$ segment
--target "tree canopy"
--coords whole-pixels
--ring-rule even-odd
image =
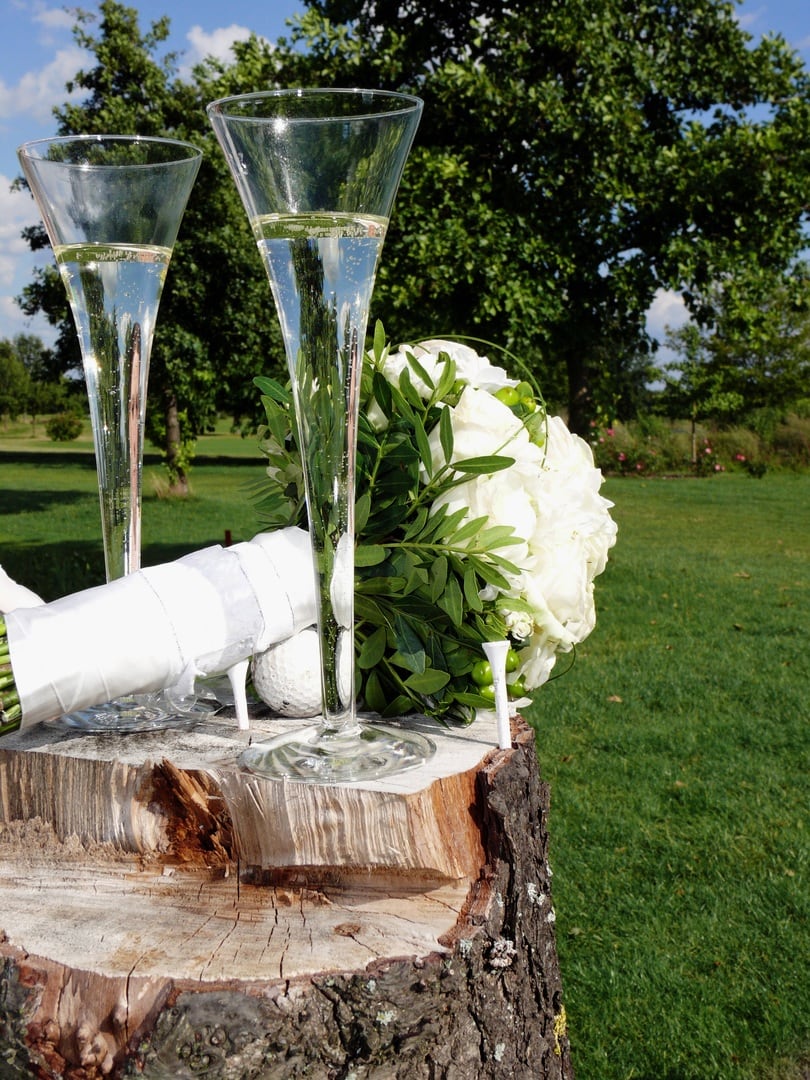
[[[312,4],[298,31],[305,48],[286,57],[281,79],[367,83],[418,92],[427,102],[412,166],[406,173],[397,213],[398,231],[386,252],[376,299],[388,327],[394,310],[403,329],[447,327],[501,341],[531,360],[551,395],[559,397],[567,379],[572,426],[582,431],[597,399],[616,394],[608,373],[649,347],[644,318],[657,289],[678,290],[698,323],[710,323],[716,314],[716,282],[740,274],[790,275],[808,217],[806,178],[810,151],[810,83],[800,58],[777,36],[757,44],[738,26],[731,3],[697,0],[679,4],[537,0],[454,0],[437,7],[425,0],[322,0]]]
[[[712,325],[720,316],[718,288],[743,276],[779,289],[796,288],[796,256],[805,242],[810,158],[810,82],[799,57],[777,36],[753,44],[724,0],[687,0],[683,3],[570,0],[444,0],[314,0],[275,48],[255,37],[234,46],[234,63],[207,60],[182,82],[172,56],[156,59],[169,27],[164,18],[142,33],[136,12],[114,0],[102,0],[98,19],[81,13],[75,33],[97,62],[72,81],[87,97],[56,110],[61,132],[117,130],[185,137],[205,150],[204,162],[184,219],[160,312],[153,356],[148,414],[154,437],[194,438],[218,407],[239,415],[253,406],[252,376],[281,367],[282,349],[266,280],[233,185],[205,118],[204,105],[217,96],[275,86],[364,85],[417,93],[426,101],[423,119],[402,183],[375,290],[372,314],[395,340],[466,334],[506,346],[525,361],[554,405],[567,404],[572,428],[583,432],[597,409],[610,412],[619,400],[635,403],[648,373],[647,311],[658,288],[679,291],[699,327]],[[67,312],[47,272],[27,289],[25,303],[59,321]],[[77,359],[70,326],[63,321],[59,353]]]
[[[715,286],[712,299],[716,315],[711,328],[688,324],[669,336],[669,343],[677,358],[670,366],[662,403],[670,415],[739,422],[761,411],[781,411],[810,404],[810,279],[807,265],[799,264],[789,285],[778,279],[770,282],[760,274],[750,280],[743,275]]]

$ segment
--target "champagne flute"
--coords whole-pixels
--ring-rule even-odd
[[[245,768],[265,776],[315,782],[338,782],[374,778],[418,765],[433,753],[432,743],[417,732],[359,720],[354,693],[354,526],[355,462],[361,366],[371,295],[394,198],[422,111],[420,99],[390,92],[347,89],[312,89],[255,93],[216,101],[207,110],[248,215],[269,279],[281,326],[291,382],[304,475],[318,602],[322,713],[320,723],[291,736],[252,745],[240,758]]]
[[[68,296],[80,344],[90,408],[99,491],[106,578],[111,581],[140,569],[143,430],[150,354],[159,302],[180,223],[201,161],[201,152],[190,144],[170,139],[117,135],[61,136],[23,144],[17,152],[27,181],[41,213]],[[164,727],[173,721],[177,705],[193,708],[193,702],[170,703],[163,695],[155,694],[117,700],[63,717],[65,724],[85,730],[130,731]]]

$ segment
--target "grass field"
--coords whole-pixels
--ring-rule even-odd
[[[551,828],[558,938],[578,1080],[796,1080],[810,1076],[810,948],[807,815],[810,792],[810,475],[771,475],[762,480],[728,476],[704,480],[608,481],[604,492],[614,500],[620,536],[607,571],[598,584],[599,622],[571,673],[544,688],[529,713],[539,732],[540,765],[553,790]]]
[[[33,439],[22,425],[9,434],[0,430],[0,563],[13,576],[19,578],[47,599],[104,582],[104,567],[100,533],[99,500],[90,434],[70,444],[54,444],[42,434]],[[147,449],[143,473],[143,564],[151,566],[202,547],[223,542],[228,530],[234,542],[251,538],[260,528],[250,495],[263,475],[262,458],[253,441],[229,434],[224,424],[217,433],[200,438],[198,458],[191,475],[191,496],[186,500],[164,499],[165,471],[158,456]]]
[[[810,474],[768,474],[760,481],[737,474],[701,480],[610,480],[603,490],[614,501],[620,536],[606,573],[597,582],[598,625],[569,674],[542,689],[528,715],[537,728],[541,768],[552,787],[551,834],[559,947],[577,1080],[805,1080],[810,1074],[810,950],[807,811],[810,800]],[[94,468],[86,447],[38,453],[0,432],[0,563],[26,583],[53,596],[102,578]],[[159,472],[151,460],[146,468],[144,512],[145,562],[154,562],[221,539],[229,528],[237,541],[257,531],[247,489],[262,475],[251,445],[223,434],[204,439],[192,476],[193,498],[177,503],[152,494]]]

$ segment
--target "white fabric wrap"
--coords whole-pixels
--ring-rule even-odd
[[[172,563],[145,569],[108,584],[37,607],[18,609],[5,615],[13,672],[22,708],[23,727],[128,694],[174,687],[190,693],[195,676],[219,673],[316,622],[314,573],[308,535],[297,528],[257,535],[252,541],[226,548],[212,546]]]
[[[30,607],[42,604],[43,600],[30,590],[14,581],[0,565],[0,612],[4,613],[20,607]]]

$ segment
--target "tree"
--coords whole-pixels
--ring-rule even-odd
[[[30,382],[30,378],[12,343],[7,339],[0,339],[0,415],[15,420],[25,409]]]
[[[318,0],[310,5],[286,53],[275,57],[282,83],[370,84],[420,93],[426,103],[424,118],[403,183],[379,278],[375,309],[393,333],[448,329],[503,341],[535,365],[552,397],[566,385],[571,426],[582,432],[606,381],[602,356],[634,360],[651,346],[644,317],[657,288],[679,290],[699,324],[709,323],[715,314],[713,285],[746,269],[784,275],[802,244],[808,206],[805,181],[810,157],[810,86],[801,60],[776,36],[754,46],[735,20],[732,4],[715,0],[691,0],[679,5],[658,2],[518,0],[449,0],[439,7],[423,0]]]
[[[712,418],[721,422],[749,421],[762,410],[783,412],[805,400],[810,379],[810,266],[799,262],[789,278],[756,273],[749,278],[743,275],[715,286],[710,295],[715,318],[710,327],[690,323],[669,335],[668,343],[679,357],[668,367],[662,405],[670,416],[691,416],[693,423],[700,418]]]
[[[14,338],[12,343],[14,350],[32,379],[40,382],[58,381],[59,373],[54,371],[52,351],[46,347],[41,338],[35,335],[25,334],[18,334]]]
[[[641,402],[648,357],[654,346],[646,331],[646,313],[657,288],[679,290],[698,326],[710,326],[717,315],[716,283],[760,275],[787,282],[809,212],[805,180],[810,164],[810,82],[799,58],[777,37],[753,46],[723,0],[688,0],[683,4],[529,0],[447,0],[441,5],[415,0],[312,0],[290,38],[272,50],[255,37],[237,46],[233,65],[207,61],[185,85],[174,77],[171,58],[153,59],[167,28],[163,19],[141,36],[134,10],[103,0],[97,34],[89,16],[82,15],[76,34],[99,62],[74,80],[90,97],[56,112],[63,131],[118,129],[187,136],[207,152],[185,216],[158,321],[147,419],[154,434],[176,448],[203,429],[217,407],[243,413],[256,400],[250,379],[261,370],[283,368],[283,355],[267,284],[233,185],[204,116],[206,100],[255,87],[363,84],[420,93],[427,107],[403,180],[378,277],[372,313],[395,340],[438,334],[467,334],[505,345],[530,365],[553,405],[567,401],[571,427],[585,433],[592,414],[616,401]],[[47,314],[66,309],[47,273],[26,295]],[[58,348],[65,357],[77,348],[63,318]]]
[[[184,216],[160,306],[151,358],[146,423],[148,436],[164,449],[175,493],[187,492],[187,470],[197,435],[206,430],[221,407],[238,417],[259,403],[251,378],[263,372],[276,370],[284,360],[267,283],[240,201],[205,116],[204,103],[219,95],[218,81],[226,70],[215,63],[201,64],[188,84],[177,79],[173,54],[155,58],[170,29],[167,17],[156,21],[144,34],[139,29],[137,11],[112,0],[102,0],[97,17],[80,10],[74,32],[77,42],[94,57],[95,65],[77,73],[66,89],[87,91],[87,97],[55,109],[59,135],[112,132],[183,138],[204,149],[203,161]],[[28,314],[41,310],[59,330],[55,351],[61,370],[81,370],[81,361],[64,291],[55,267],[46,267],[24,291],[21,305]],[[33,249],[48,245],[40,225],[24,232]],[[226,78],[239,79],[239,68],[236,64]]]

